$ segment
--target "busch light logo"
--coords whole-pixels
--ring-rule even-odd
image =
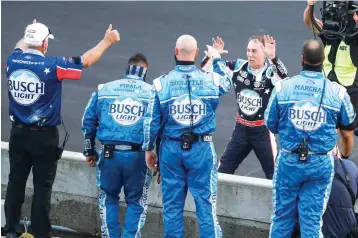
[[[192,115],[193,124],[195,124],[199,122],[206,113],[206,106],[201,100],[201,99],[194,95],[191,95],[191,106],[190,103],[189,96],[188,94],[178,97],[169,107],[169,115],[178,123],[185,126],[190,126],[191,121],[191,117]]]
[[[256,114],[262,106],[262,99],[257,92],[256,92],[252,90],[244,89],[237,94],[237,102],[242,113],[249,116]]]
[[[45,83],[40,80],[36,74],[31,71],[27,70],[17,70],[12,73],[9,77],[8,82],[8,88],[14,100],[19,104],[24,106],[28,106],[36,102],[40,97],[40,96],[45,94]]]
[[[305,100],[306,101],[301,101],[295,104],[293,107],[289,108],[288,115],[288,117],[296,128],[302,130],[309,131],[313,131],[318,129],[327,121],[327,117],[326,110],[325,112],[321,106],[321,108],[319,112],[318,113],[319,105],[319,104],[313,101]]]
[[[124,96],[116,99],[113,103],[109,104],[109,113],[115,121],[119,124],[123,126],[131,126],[137,123],[144,116],[146,112],[146,108],[139,99],[132,97],[128,96]]]

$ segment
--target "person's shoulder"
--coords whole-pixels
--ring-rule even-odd
[[[326,78],[325,78],[327,85],[329,85],[334,95],[338,95],[339,99],[343,100],[346,94],[347,90],[345,87],[336,82],[333,82]]]
[[[111,88],[115,87],[120,84],[120,83],[122,79],[118,79],[114,80],[103,83],[97,85],[97,91],[101,91],[106,88]]]
[[[358,169],[355,163],[352,161],[348,159],[342,159],[343,164],[347,167],[347,169],[351,171],[354,170],[355,173],[358,178]]]
[[[66,57],[60,56],[45,56],[44,59],[45,65],[48,67],[55,67],[59,66],[68,60]]]
[[[281,80],[278,80],[275,84],[276,92],[278,92],[290,90],[292,85],[294,85],[294,84],[299,77],[299,75],[294,75],[296,76],[288,77],[287,77]]]
[[[354,162],[348,159],[342,159],[342,161],[344,164],[344,165],[353,167],[357,168],[357,167]]]
[[[288,85],[293,85],[295,82],[300,80],[301,78],[301,76],[299,75],[295,75],[293,76],[287,77],[282,80],[279,81],[282,81],[283,84]]]
[[[139,79],[137,83],[143,87],[144,89],[149,90],[152,88],[152,85],[149,83],[145,81],[141,81]]]
[[[158,92],[162,91],[163,87],[163,85],[165,85],[173,74],[175,74],[175,70],[173,70],[171,71],[163,74],[153,80],[153,84],[157,92]]]
[[[101,83],[103,84],[99,84],[97,87],[97,92],[101,91],[102,90],[103,90],[106,84],[107,83]]]
[[[11,63],[12,60],[14,60],[23,54],[23,50],[19,48],[16,48],[9,54],[7,59],[8,63]]]
[[[238,58],[232,61],[235,62],[236,65],[239,66],[243,65],[249,62],[247,61],[249,60]]]
[[[10,56],[16,54],[23,54],[24,53],[22,49],[20,48],[17,48],[13,49],[13,51],[8,55]]]
[[[49,64],[53,64],[54,66],[63,67],[75,67],[81,65],[82,65],[82,57],[74,57],[56,56],[45,56],[45,61]]]

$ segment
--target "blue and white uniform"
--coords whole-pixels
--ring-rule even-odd
[[[178,62],[174,70],[154,80],[154,88],[153,93],[144,122],[144,128],[145,138],[143,146],[145,150],[152,150],[160,130],[162,140],[160,148],[160,170],[162,179],[164,229],[164,237],[184,237],[183,216],[183,211],[188,188],[194,197],[199,225],[200,237],[222,237],[222,232],[217,220],[216,211],[217,181],[217,157],[211,135],[216,129],[216,111],[219,101],[219,97],[228,92],[232,87],[231,81],[226,71],[225,62],[215,58],[214,63],[214,72],[206,73],[195,67],[194,62]],[[190,150],[183,150],[180,141],[184,133],[190,129],[196,138]]]
[[[310,238],[323,237],[321,232],[322,222],[322,216],[325,212],[331,189],[334,172],[334,162],[331,151],[336,144],[337,135],[336,128],[337,123],[341,129],[354,129],[355,113],[345,88],[328,80],[320,72],[302,71],[299,75],[277,83],[271,97],[265,113],[265,122],[269,130],[274,134],[278,134],[282,148],[277,158],[273,180],[273,210],[270,237],[290,237],[295,223],[298,211],[301,230],[301,237]],[[308,147],[308,154],[307,161],[299,161],[297,150],[304,137]]]
[[[143,81],[146,74],[146,69],[139,66],[130,65],[127,71],[128,74],[122,79],[99,85],[97,90],[92,95],[85,110],[82,123],[82,129],[85,140],[84,156],[96,155],[95,144],[96,137],[101,142],[102,147],[113,146],[115,150],[112,158],[105,158],[103,148],[99,153],[99,160],[97,163],[97,183],[100,189],[99,200],[99,205],[102,223],[101,232],[103,237],[121,237],[119,218],[119,195],[123,186],[127,205],[127,209],[122,238],[141,237],[140,231],[145,223],[147,208],[147,201],[148,191],[151,179],[151,172],[146,168],[145,157],[145,152],[141,150],[144,138],[143,131],[143,119],[147,109],[148,101],[151,95],[151,86]]]

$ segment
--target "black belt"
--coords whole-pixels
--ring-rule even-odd
[[[212,138],[213,137],[212,134],[203,135],[199,135],[193,134],[192,136],[191,134],[192,140],[192,141],[196,142],[198,141],[207,142],[211,142],[213,141]],[[182,135],[180,138],[173,138],[165,136],[163,137],[166,139],[171,140],[182,141],[183,137]]]
[[[140,145],[132,144],[134,145],[117,144],[106,144],[101,146],[101,149],[106,150],[110,149],[114,151],[140,151],[142,146]]]
[[[14,127],[27,129],[35,131],[44,131],[51,130],[57,127],[53,126],[47,126],[43,127],[34,125],[29,125],[21,123],[15,123],[15,122],[12,124]]]
[[[331,151],[327,152],[317,153],[309,151],[308,154],[309,155],[330,155],[331,153]],[[284,149],[285,148],[281,148],[282,151],[293,154],[299,154],[297,150],[292,151]]]

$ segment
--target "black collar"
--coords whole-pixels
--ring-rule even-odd
[[[180,60],[176,61],[176,65],[193,65],[196,63],[193,61],[178,61]]]
[[[322,64],[318,66],[314,66],[303,63],[302,66],[302,71],[311,71],[318,72],[322,72],[323,65]]]

